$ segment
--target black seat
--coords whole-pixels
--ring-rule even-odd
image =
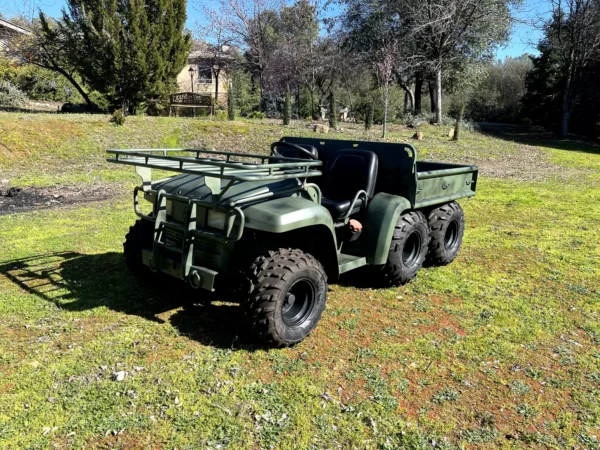
[[[366,192],[368,200],[373,197],[376,183],[378,167],[378,159],[376,154],[368,150],[349,149],[341,150],[332,158],[319,182],[322,193],[322,205],[329,210],[334,220],[344,219],[357,193],[362,190]],[[349,215],[356,214],[364,205],[364,198],[359,198]]]
[[[286,147],[277,147],[277,151],[281,156],[289,158],[310,159],[310,157],[305,153],[301,151],[292,148]],[[315,160],[319,160],[319,155],[318,151],[315,147],[311,145],[301,144],[296,144],[308,151],[313,155]]]

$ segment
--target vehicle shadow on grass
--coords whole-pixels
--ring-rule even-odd
[[[114,311],[137,316],[159,323],[166,322],[158,316],[178,308],[167,320],[184,335],[203,344],[221,348],[231,348],[251,351],[259,348],[246,337],[241,308],[231,303],[208,304],[206,300],[215,301],[225,300],[206,292],[196,291],[184,284],[155,274],[143,279],[134,276],[127,271],[122,254],[114,252],[90,255],[73,252],[57,252],[0,263],[0,274],[27,292],[69,311],[82,311],[104,306]]]

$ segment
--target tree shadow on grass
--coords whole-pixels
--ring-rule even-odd
[[[121,313],[139,316],[158,323],[165,323],[158,315],[178,308],[167,320],[183,334],[203,344],[221,348],[240,348],[251,351],[259,347],[247,342],[240,306],[230,304],[208,304],[212,301],[226,300],[205,291],[195,291],[182,282],[155,274],[143,279],[135,277],[127,271],[122,254],[114,252],[101,254],[87,255],[74,252],[58,252],[0,263],[0,274],[4,276],[25,291],[69,311],[82,311],[104,306]]]
[[[545,130],[541,127],[494,123],[480,122],[478,126],[479,131],[483,133],[503,140],[520,143],[526,145],[537,146],[567,151],[574,151],[595,154],[600,154],[600,145],[596,142],[590,140],[583,137],[573,137],[564,140],[558,139],[550,132]]]

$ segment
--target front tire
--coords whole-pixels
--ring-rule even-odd
[[[133,226],[130,227],[129,231],[126,235],[123,245],[123,251],[127,268],[133,273],[138,274],[142,274],[150,270],[143,264],[142,253],[142,249],[151,245],[153,238],[153,224],[146,220],[138,219]]]
[[[427,220],[421,211],[411,211],[401,215],[398,220],[394,230],[388,256],[386,263],[380,270],[380,280],[384,286],[398,286],[406,284],[415,277],[418,271],[423,265],[427,253],[429,241],[429,229]]]
[[[428,220],[431,231],[431,240],[429,246],[429,252],[427,256],[427,263],[432,266],[438,266],[447,265],[455,259],[462,244],[465,226],[464,217],[464,212],[458,203],[451,202],[433,209],[428,216]]]
[[[322,265],[311,255],[296,249],[278,249],[256,259],[250,269],[250,295],[244,306],[244,313],[252,334],[265,344],[278,347],[291,346],[305,339],[315,327],[319,320],[324,309],[327,296],[327,278]]]

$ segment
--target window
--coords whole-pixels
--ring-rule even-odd
[[[208,84],[212,83],[212,72],[211,68],[209,68],[198,66],[197,71],[197,80],[198,84]]]

